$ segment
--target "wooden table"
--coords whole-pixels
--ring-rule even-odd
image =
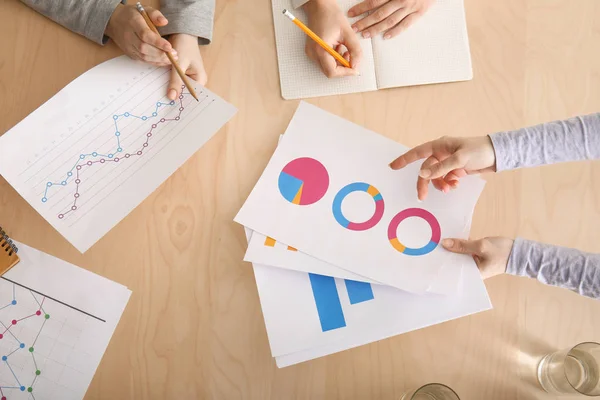
[[[277,369],[271,357],[251,266],[241,261],[246,245],[242,228],[231,221],[261,173],[299,102],[281,100],[269,0],[218,0],[213,44],[202,50],[209,75],[209,88],[240,108],[235,118],[162,186],[83,256],[35,212],[4,180],[0,178],[0,220],[18,240],[124,284],[133,290],[133,296],[85,399],[396,399],[407,388],[436,380],[450,385],[465,399],[551,399],[534,385],[535,364],[544,353],[586,340],[600,340],[600,303],[523,278],[500,276],[486,282],[495,309],[288,368]],[[476,136],[600,110],[600,3],[596,0],[465,0],[475,79],[469,82],[406,88],[309,100],[314,104],[410,146],[447,134]],[[474,216],[472,236],[496,235],[519,236],[600,253],[600,162],[590,162],[509,172],[490,177]],[[0,49],[0,132],[5,132],[84,71],[121,53],[113,43],[101,48],[51,22],[14,0],[0,0]]]

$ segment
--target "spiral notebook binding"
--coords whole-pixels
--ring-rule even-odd
[[[3,229],[0,226],[0,248],[11,256],[14,254],[18,253],[18,248],[13,242]]]

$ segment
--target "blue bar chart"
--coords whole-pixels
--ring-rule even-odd
[[[341,302],[334,278],[327,276],[309,273],[310,282],[322,330],[324,332],[345,327],[346,322]],[[372,288],[369,283],[350,280],[345,280],[345,284],[351,305],[375,299]]]

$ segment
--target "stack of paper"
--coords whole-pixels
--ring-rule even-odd
[[[406,147],[306,103],[301,103],[270,162],[235,220],[245,226],[249,245],[245,260],[253,264],[272,353],[280,367],[297,363],[491,308],[489,298],[476,266],[470,257],[448,253],[439,244],[442,238],[468,238],[473,210],[484,185],[484,180],[473,177],[462,180],[460,188],[447,194],[431,191],[425,203],[417,200],[415,184],[420,165],[416,163],[396,172],[388,168],[391,161],[406,151]]]

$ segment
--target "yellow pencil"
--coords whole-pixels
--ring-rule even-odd
[[[182,71],[180,67],[173,57],[169,52],[165,52],[168,58],[190,93],[198,102],[199,100],[193,87],[188,80],[186,75],[184,71]],[[143,7],[140,2],[137,2],[136,7],[143,17],[151,30],[160,36],[160,34],[155,26],[152,22],[147,13]]]
[[[351,68],[350,63],[341,55],[337,52],[304,24],[291,13],[288,10],[284,9],[282,13],[292,21],[312,39],[331,55],[342,65],[347,68]]]

